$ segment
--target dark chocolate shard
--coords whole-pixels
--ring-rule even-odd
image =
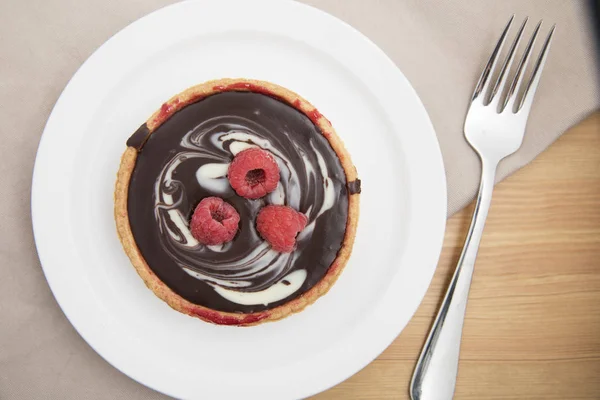
[[[143,147],[151,133],[145,122],[135,131],[127,141],[126,144],[129,147],[133,147],[140,151]]]
[[[356,179],[356,180],[347,183],[347,187],[350,194],[360,194],[361,192],[361,181],[360,179]]]

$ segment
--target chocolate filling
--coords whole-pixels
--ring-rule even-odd
[[[360,192],[360,180],[347,184],[345,174],[338,157],[318,128],[302,113],[292,107],[266,95],[249,92],[227,92],[213,95],[183,108],[174,114],[150,135],[144,124],[126,143],[139,151],[128,192],[128,209],[130,225],[138,248],[151,269],[173,291],[193,303],[219,311],[249,313],[270,309],[285,303],[307,291],[321,280],[337,256],[344,238],[348,212],[348,194]],[[224,165],[232,161],[234,149],[250,144],[270,147],[277,160],[281,174],[279,197],[274,193],[257,200],[249,200],[236,195],[228,185],[225,176],[211,177],[210,185],[200,178],[199,168],[208,164]],[[219,196],[234,206],[240,215],[240,229],[233,241],[220,248],[192,245],[173,216],[178,213],[186,224],[199,200],[209,196]],[[273,253],[257,233],[254,224],[258,212],[263,206],[278,201],[293,207],[307,215],[309,225],[298,237],[297,249],[290,254]],[[307,271],[299,289],[282,299],[264,304],[240,304],[225,298],[214,289],[220,287],[243,292],[260,292],[279,282],[286,287],[291,287],[290,273],[302,269]]]

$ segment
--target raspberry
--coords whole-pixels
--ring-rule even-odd
[[[277,186],[280,176],[278,166],[273,156],[267,151],[257,148],[251,148],[242,151],[235,156],[228,169],[228,178],[231,185],[238,195],[250,199],[257,199],[275,190]]]
[[[301,213],[288,206],[272,205],[268,205],[260,210],[256,220],[257,230],[264,239],[269,242],[274,250],[287,253],[292,252],[296,246],[296,235],[305,228],[307,223],[307,217]]]
[[[238,229],[238,225],[240,220],[240,216],[233,206],[218,197],[207,197],[202,200],[195,209],[191,220],[190,227],[192,235],[195,238],[201,243],[207,245],[216,245],[231,241],[234,237]]]

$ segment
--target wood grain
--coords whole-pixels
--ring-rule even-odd
[[[596,113],[564,135],[532,163],[497,186],[480,249],[472,285],[464,329],[460,364],[455,399],[600,399],[600,111]],[[417,357],[458,258],[472,212],[471,206],[448,220],[443,250],[438,268],[428,292],[416,314],[402,333],[384,353],[366,368],[345,382],[312,398],[316,400],[387,399],[408,399],[408,386]]]

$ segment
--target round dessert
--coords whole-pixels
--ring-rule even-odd
[[[168,100],[128,140],[118,174],[115,193],[115,219],[120,240],[133,265],[147,286],[160,298],[176,310],[212,323],[228,325],[253,325],[282,318],[303,309],[328,291],[346,264],[352,250],[358,218],[360,180],[348,154],[329,121],[304,99],[292,91],[268,82],[242,79],[222,79],[194,86]]]

